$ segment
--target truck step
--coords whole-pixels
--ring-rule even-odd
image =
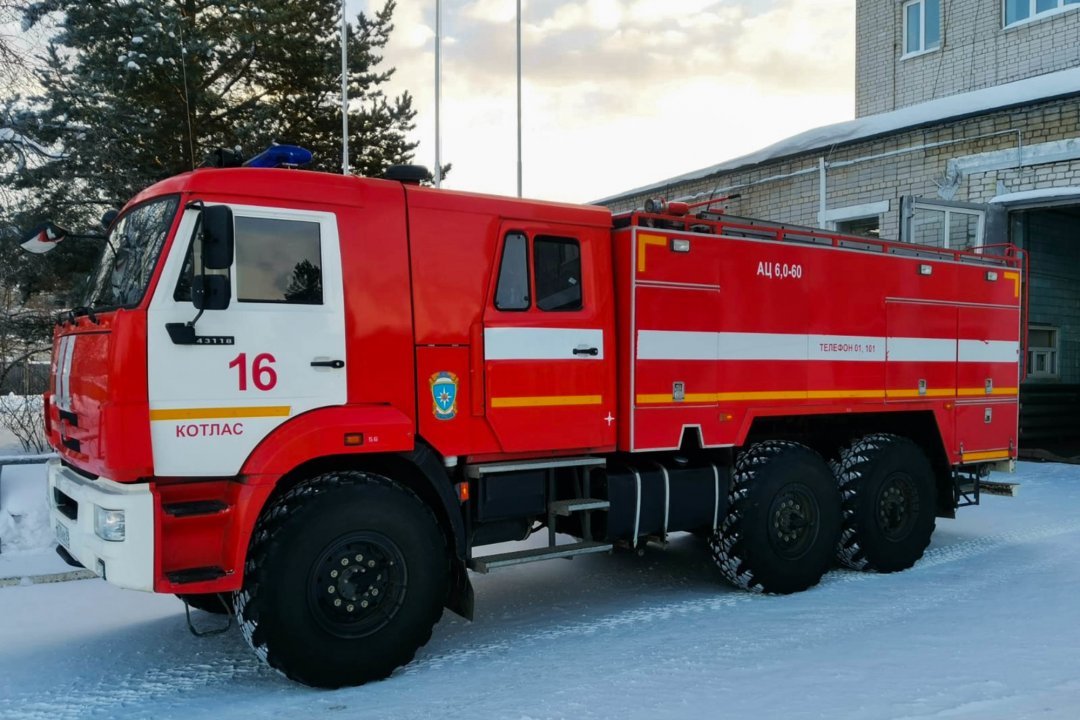
[[[198,567],[185,569],[166,573],[169,582],[173,584],[184,584],[216,580],[227,575],[223,568],[215,566],[208,566],[206,567]]]
[[[485,573],[497,568],[556,558],[570,558],[580,555],[607,552],[613,549],[613,545],[609,543],[590,541],[561,545],[554,547],[545,547],[473,558],[469,563],[470,569],[480,573]]]
[[[576,498],[571,499],[556,501],[549,503],[549,512],[562,516],[568,516],[576,512],[598,510],[608,510],[611,503],[607,500],[588,498]]]

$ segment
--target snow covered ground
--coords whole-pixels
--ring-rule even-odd
[[[236,631],[200,640],[187,633],[179,600],[117,590],[97,580],[0,588],[0,718],[198,717],[485,718],[706,718],[863,719],[968,718],[1080,718],[1080,466],[1023,463],[1014,479],[1024,484],[1017,499],[986,497],[982,507],[964,509],[957,521],[941,520],[929,553],[913,570],[889,576],[833,570],[818,588],[788,598],[749,595],[723,586],[700,540],[678,535],[666,551],[550,561],[476,576],[478,618],[471,624],[447,614],[414,663],[383,682],[344,691],[317,691],[294,685],[258,664]],[[215,618],[195,612],[196,621],[209,624]]]

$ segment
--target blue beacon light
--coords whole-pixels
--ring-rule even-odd
[[[243,163],[243,167],[262,168],[295,167],[310,163],[313,157],[311,151],[295,145],[276,144]]]

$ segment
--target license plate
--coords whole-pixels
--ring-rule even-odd
[[[56,536],[59,543],[67,549],[70,545],[70,536],[69,529],[63,524],[57,521],[56,526]]]

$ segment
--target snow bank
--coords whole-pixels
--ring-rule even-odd
[[[0,556],[22,553],[51,552],[55,542],[54,534],[50,523],[46,494],[45,465],[40,465],[5,466],[0,474]]]

